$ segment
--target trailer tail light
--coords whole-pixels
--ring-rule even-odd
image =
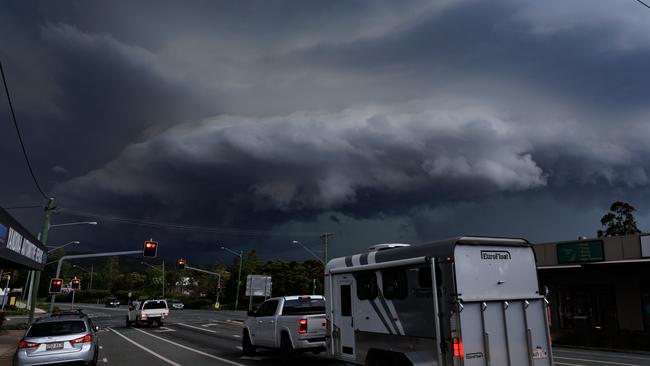
[[[24,341],[20,341],[17,346],[18,349],[23,349],[36,348],[41,344],[29,342]]]
[[[92,335],[88,334],[84,336],[70,341],[70,343],[74,345],[76,344],[89,343],[93,341],[93,339]]]
[[[307,319],[301,319],[299,322],[298,333],[301,334],[306,334],[307,332]]]
[[[453,342],[454,358],[463,358],[464,356],[464,349],[463,344],[461,339],[457,337],[453,337]]]

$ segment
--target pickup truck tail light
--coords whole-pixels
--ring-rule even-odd
[[[307,319],[300,319],[299,322],[298,333],[301,334],[306,334],[308,329],[307,323],[308,323]]]

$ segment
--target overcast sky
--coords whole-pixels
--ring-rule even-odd
[[[635,205],[640,228],[650,230],[650,143],[650,11],[633,0],[549,0],[533,2],[512,0],[372,1],[208,1],[7,2],[0,13],[0,52],[24,138],[38,178],[60,207],[70,210],[55,217],[56,222],[81,220],[69,211],[80,211],[109,216],[225,229],[213,231],[144,227],[100,220],[100,226],[52,230],[52,241],[82,240],[86,250],[139,248],[143,239],[158,238],[165,258],[186,257],[191,262],[231,261],[218,247],[257,251],[263,258],[306,259],[308,254],[289,243],[296,239],[318,249],[318,232],[334,232],[331,255],[348,255],[380,242],[418,242],[465,234],[525,237],[534,242],[573,239],[580,235],[594,236],[611,201],[623,200]],[[3,166],[0,205],[11,206],[43,203],[26,171],[4,94],[0,100],[0,160]],[[36,233],[43,216],[40,210],[16,210],[12,213]],[[224,231],[230,228],[245,230],[232,235]]]

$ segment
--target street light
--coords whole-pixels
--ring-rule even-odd
[[[241,249],[239,253],[238,253],[226,247],[222,246],[219,249],[227,251],[236,256],[239,256],[240,260],[239,271],[238,275],[237,288],[236,298],[235,309],[238,310],[239,291],[240,289],[241,279],[241,275],[243,263],[243,252]]]
[[[325,264],[324,260],[321,258],[310,249],[308,248],[300,242],[296,240],[293,240],[293,244],[298,244],[315,258],[322,263]]]
[[[165,263],[163,260],[162,265],[162,296],[164,299],[165,295]],[[154,266],[148,263],[142,261],[140,263],[151,268],[161,271],[161,269]]]
[[[52,247],[52,249],[48,250],[48,254],[51,253],[56,250],[60,248],[62,248],[68,245],[75,244],[80,244],[80,241],[71,241],[60,246]]]
[[[96,225],[99,223],[95,221],[91,221],[89,222],[77,222],[58,224],[53,224],[49,226],[49,228],[60,227],[64,226],[83,225]]]
[[[74,268],[77,268],[90,273],[89,291],[92,290],[92,285],[94,270],[94,265],[91,264],[91,269],[90,271],[82,267],[77,265],[73,265]]]

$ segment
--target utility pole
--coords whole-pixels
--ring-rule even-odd
[[[324,256],[324,266],[328,265],[327,264],[328,258],[328,242],[329,238],[334,236],[334,233],[325,233],[319,236],[323,239],[324,249],[323,258]]]
[[[33,271],[32,279],[32,283],[30,287],[30,296],[28,297],[30,310],[29,312],[28,325],[32,324],[34,320],[34,313],[36,305],[38,294],[38,289],[41,275],[41,271]],[[39,238],[42,244],[45,245],[47,244],[48,233],[50,228],[50,224],[52,212],[55,210],[54,202],[54,198],[50,198],[45,209],[45,218],[42,230]]]
[[[243,250],[240,250],[239,257],[240,255],[240,263],[238,275],[237,290],[236,300],[235,309],[238,310],[238,303],[240,290],[241,280],[241,276],[243,264]]]
[[[162,266],[162,297],[164,300],[165,296],[165,263],[163,259]]]

